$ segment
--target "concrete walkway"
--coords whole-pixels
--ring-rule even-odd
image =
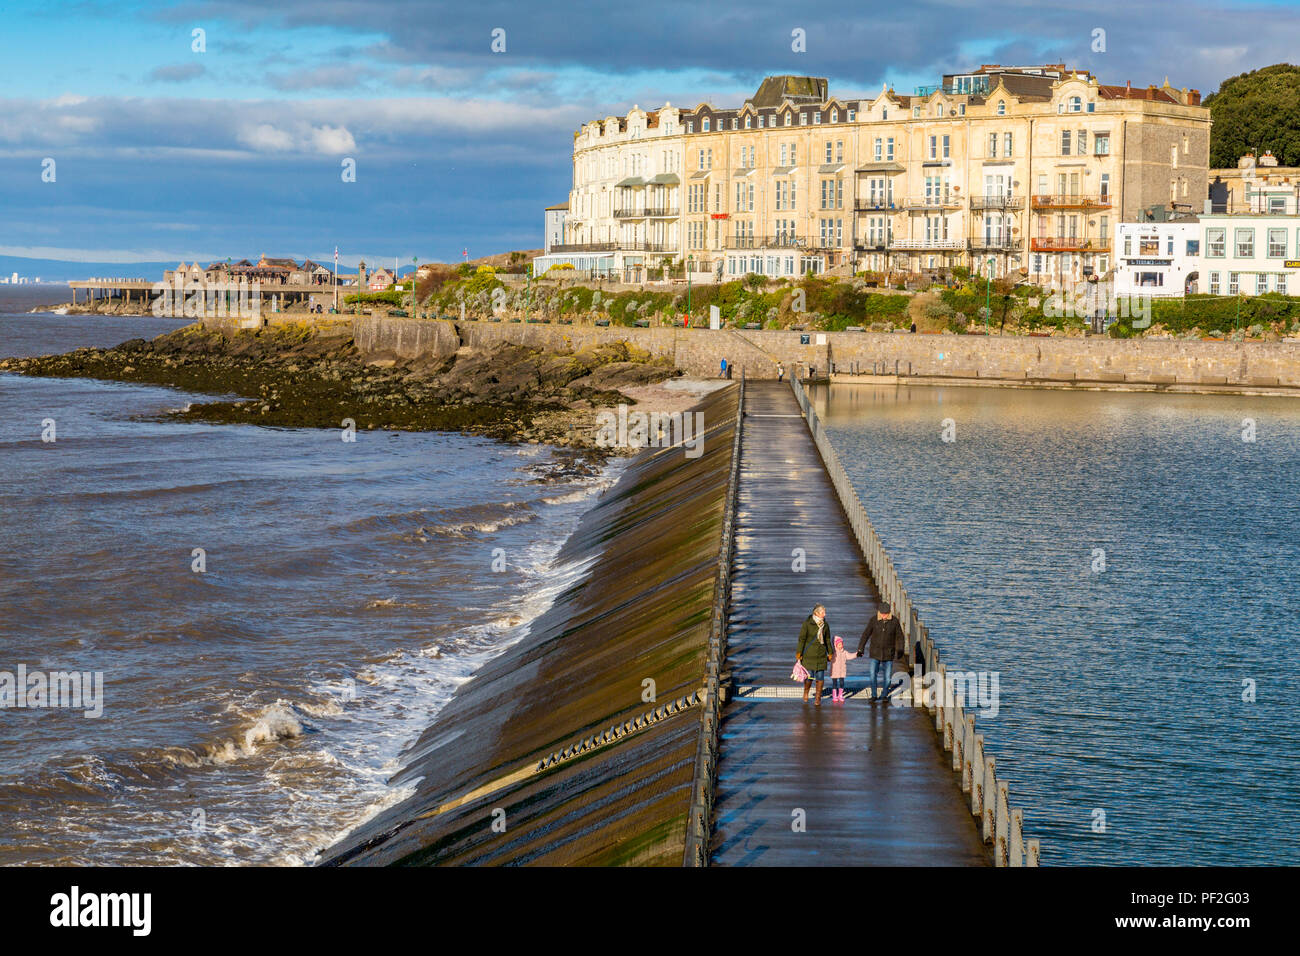
[[[822,706],[769,691],[754,697],[729,696],[723,712],[711,851],[712,865],[992,865],[949,764],[924,710],[870,703],[860,691],[866,664],[854,659],[848,663],[851,695],[844,704],[830,702],[829,676]],[[796,688],[790,676],[799,628],[816,603],[826,604],[829,628],[853,651],[876,604],[876,592],[788,383],[750,382],[746,394],[727,665],[733,687]],[[795,549],[804,549],[806,571],[793,571]]]

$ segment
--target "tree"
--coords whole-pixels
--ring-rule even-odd
[[[1271,151],[1282,166],[1300,166],[1300,113],[1295,104],[1300,101],[1300,65],[1277,64],[1225,79],[1217,91],[1204,99],[1203,104],[1209,108],[1213,121],[1209,164],[1213,168],[1235,168],[1239,157],[1251,151]]]

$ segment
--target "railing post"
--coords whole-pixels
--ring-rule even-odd
[[[964,722],[962,738],[961,788],[963,793],[970,793],[972,789],[972,753],[975,738],[974,723],[974,715],[968,715]]]
[[[1008,862],[1009,817],[1008,812],[1008,782],[999,779],[997,788],[996,801],[996,815],[994,848],[995,866],[1006,866]]]
[[[1040,864],[1040,841],[1037,839],[1029,839],[1027,843],[1026,866],[1031,867],[1038,867]]]
[[[1024,853],[1022,844],[1023,838],[1023,810],[1017,809],[1011,812],[1011,823],[1009,853],[1009,866],[1018,867],[1024,866]]]
[[[985,784],[985,773],[984,738],[982,734],[976,734],[972,763],[971,811],[973,816],[979,818],[982,824],[983,815]]]
[[[982,835],[984,842],[988,844],[993,842],[995,831],[995,810],[997,786],[995,757],[986,756],[985,761],[984,784],[984,797],[982,807]]]
[[[936,702],[935,717],[935,726],[937,731],[942,731],[945,725],[946,717],[947,697],[946,690],[947,686],[945,665],[940,664],[938,668],[938,679],[935,698]]]

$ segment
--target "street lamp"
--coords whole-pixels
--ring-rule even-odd
[[[686,264],[687,268],[688,297],[687,308],[687,327],[689,327],[689,321],[691,313],[691,274],[693,270],[693,255],[688,255]]]
[[[418,273],[418,256],[413,256],[413,270],[412,277],[410,315],[415,318],[416,284]]]
[[[985,309],[986,329],[986,335],[990,335],[989,322],[989,317],[991,313],[991,278],[995,259],[990,256],[987,260],[986,283],[986,305]]]

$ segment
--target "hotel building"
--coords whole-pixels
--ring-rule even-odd
[[[753,272],[776,276],[864,271],[934,275],[958,265],[1050,285],[1112,270],[1115,227],[1155,204],[1199,210],[1207,193],[1210,117],[1195,89],[1103,85],[1092,74],[1055,65],[1024,67],[988,65],[904,96],[886,87],[869,100],[831,97],[825,78],[771,76],[737,109],[707,105],[641,110],[591,121],[574,133],[573,180],[560,241],[534,264],[538,273],[559,262],[635,283],[666,261],[686,264],[696,281],[723,281]]]

